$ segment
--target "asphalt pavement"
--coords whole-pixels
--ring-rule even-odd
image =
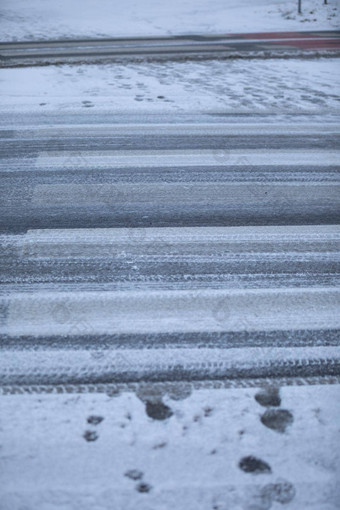
[[[51,40],[8,42],[0,42],[0,67],[77,63],[101,63],[137,60],[171,60],[244,57],[245,58],[292,57],[296,56],[313,57],[317,55],[330,56],[338,55],[340,50],[340,31],[331,31],[257,33],[239,34],[199,35],[141,38],[83,39]]]

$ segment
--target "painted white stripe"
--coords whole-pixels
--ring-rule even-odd
[[[335,361],[340,360],[340,349],[336,347],[317,347],[301,348],[297,347],[291,348],[249,348],[244,349],[232,348],[228,349],[180,348],[135,349],[113,350],[107,351],[60,349],[56,350],[14,351],[5,351],[1,353],[0,362],[0,371],[2,379],[32,375],[42,377],[66,374],[69,378],[73,375],[84,376],[98,375],[103,376],[115,373],[121,373],[131,370],[145,376],[148,372],[164,371],[176,365],[188,370],[198,368],[217,375],[222,369],[224,373],[229,369],[233,375],[235,368],[255,368],[259,366],[269,366],[275,362],[290,361],[296,361],[322,359],[331,359]]]
[[[232,166],[255,165],[287,165],[291,166],[302,165],[319,165],[326,166],[339,164],[340,156],[340,151],[319,150],[270,150],[266,149],[254,150],[243,150],[206,149],[202,150],[138,150],[124,151],[120,150],[114,151],[85,151],[41,152],[36,161],[36,169],[60,169],[67,170],[77,168],[94,169],[121,167],[161,167],[184,166]]]
[[[326,254],[327,250],[340,252],[340,226],[336,225],[322,226],[252,227],[197,227],[141,228],[65,229],[32,230],[23,235],[0,235],[0,242],[4,245],[10,245],[15,246],[18,252],[25,258],[35,258],[46,257],[50,258],[71,257],[100,257],[115,256],[118,252],[123,253],[134,252],[143,253],[143,246],[147,250],[147,254],[164,254],[171,247],[181,251],[183,255],[189,252],[193,254],[197,252],[198,246],[201,251],[205,249],[208,254],[212,243],[220,254],[224,253],[225,258],[230,253],[255,253],[260,251],[274,253],[306,252],[321,253]]]
[[[330,329],[340,327],[340,288],[275,288],[273,289],[251,289],[243,290],[235,289],[184,291],[151,291],[58,293],[42,292],[34,295],[14,294],[4,300],[8,308],[7,318],[0,330],[3,334],[16,335],[75,335],[121,333],[199,332],[232,330],[237,331],[315,329]]]
[[[284,240],[307,241],[325,241],[329,239],[340,240],[340,225],[304,225],[302,226],[289,226],[213,227],[182,227],[116,228],[64,229],[41,229],[31,230],[18,238],[27,241],[57,242],[71,240],[75,242],[79,240],[96,243],[100,240],[105,241],[123,242],[134,236],[145,242],[169,241],[178,242],[201,242],[218,241],[227,242],[231,240],[240,241],[263,240],[279,241]],[[2,235],[0,239],[5,239],[8,235]]]

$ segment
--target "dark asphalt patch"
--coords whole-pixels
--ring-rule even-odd
[[[0,302],[0,325],[3,326],[6,324],[8,313],[9,305],[8,301],[2,300],[4,301]]]

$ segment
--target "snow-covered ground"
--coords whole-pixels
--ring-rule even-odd
[[[333,111],[339,108],[338,84],[340,77],[340,68],[335,58],[323,59],[309,60],[233,60],[223,61],[148,63],[122,65],[116,64],[105,65],[55,66],[30,68],[2,69],[0,79],[1,111],[39,110],[40,113],[53,110],[63,111],[67,110],[129,112],[171,112],[228,111],[309,110],[313,111],[326,110]]]
[[[300,386],[273,388],[262,391],[257,388],[201,389],[193,390],[188,383],[157,388],[145,385],[133,392],[93,394],[8,395],[1,398],[5,410],[0,419],[1,442],[0,451],[2,496],[0,510],[168,510],[174,508],[181,510],[310,510],[334,510],[338,509],[340,494],[337,485],[340,473],[339,458],[339,386]]]
[[[56,0],[2,0],[0,8],[1,40],[7,41],[87,37],[105,37],[171,35],[199,33],[224,33],[305,30],[327,30],[339,26],[340,0],[328,0],[328,5],[324,5],[323,0],[302,0],[303,14],[297,15],[297,0],[172,0],[168,3],[164,0],[149,0],[145,1],[127,0]]]

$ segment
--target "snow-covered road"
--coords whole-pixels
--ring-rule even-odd
[[[1,210],[3,261],[1,383],[6,384],[81,384],[159,380],[267,378],[275,372],[277,377],[339,376],[337,337],[340,313],[339,288],[339,184],[337,139],[339,131],[335,115],[326,122],[322,117],[293,115],[281,123],[278,116],[248,117],[236,123],[234,116],[198,115],[196,122],[167,115],[152,123],[118,116],[109,125],[99,116],[82,115],[83,123],[66,125],[62,114],[54,125],[42,126],[43,117],[36,115],[36,129],[28,113],[21,126],[14,125],[16,114],[1,132],[1,162],[3,206]],[[95,357],[98,350],[105,355],[105,363]],[[128,362],[116,364],[117,353]]]
[[[9,104],[1,120],[0,139],[1,212],[0,379],[0,460],[1,510],[134,510],[190,510],[277,510],[284,505],[287,510],[334,510],[338,509],[339,445],[340,323],[339,117],[336,112],[200,113],[149,112],[140,115],[108,111],[56,109],[49,113],[20,112]]]

